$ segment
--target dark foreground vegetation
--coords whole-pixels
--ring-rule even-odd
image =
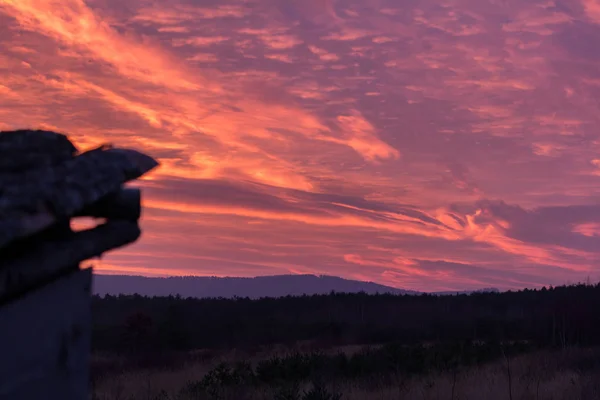
[[[253,300],[243,299],[184,299],[176,297],[148,298],[137,296],[94,298],[94,351],[93,380],[96,399],[144,399],[148,400],[225,399],[305,400],[378,399],[600,399],[600,321],[600,285],[576,285],[548,289],[501,293],[482,293],[454,296],[416,296],[341,294]]]
[[[114,355],[110,358],[95,356],[95,365],[110,363],[123,366],[119,371],[96,376],[93,388],[93,400],[295,400],[393,400],[408,399],[433,400],[484,399],[489,400],[512,399],[569,400],[600,399],[600,350],[572,348],[545,351],[541,350],[521,355],[508,354],[490,362],[474,363],[469,366],[457,364],[435,367],[428,371],[410,370],[384,357],[380,366],[359,366],[360,362],[370,363],[382,355],[369,357],[370,349],[358,350],[356,357],[346,356],[348,366],[340,363],[348,349],[342,348],[325,358],[322,354],[271,353],[267,351],[252,356],[234,351],[221,353],[213,358],[200,360],[192,357],[183,362],[155,367],[134,368],[126,367],[128,360]]]

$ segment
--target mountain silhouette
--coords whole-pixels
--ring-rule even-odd
[[[146,296],[158,296],[179,295],[183,297],[221,297],[225,298],[240,297],[258,298],[263,297],[280,297],[290,295],[295,296],[319,294],[327,294],[333,291],[342,293],[354,293],[363,292],[371,294],[381,293],[406,294],[417,294],[418,292],[403,290],[370,282],[365,282],[324,275],[286,275],[264,276],[248,278],[238,277],[201,277],[191,276],[162,278],[122,275],[94,275],[94,293],[99,295],[138,294]]]
[[[346,279],[332,276],[308,275],[286,275],[264,276],[248,278],[238,277],[202,277],[190,276],[161,278],[126,275],[94,275],[93,294],[101,295],[138,294],[144,296],[161,296],[178,295],[185,297],[205,298],[210,297],[220,297],[224,298],[245,297],[251,298],[293,296],[321,294],[328,294],[333,291],[340,293],[354,293],[363,292],[369,294],[421,294],[421,292],[400,289],[374,283]],[[465,292],[441,292],[438,294],[450,294],[469,293]],[[496,289],[483,289],[483,291],[496,291]]]

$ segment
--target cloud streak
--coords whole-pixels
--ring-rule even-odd
[[[401,9],[391,0],[284,1],[280,0],[220,1],[178,0],[168,5],[139,0],[123,3],[112,0],[0,0],[0,129],[37,127],[67,132],[84,148],[107,142],[138,148],[159,158],[163,166],[140,183],[145,189],[144,237],[137,243],[110,256],[98,268],[114,273],[124,271],[148,274],[253,275],[293,272],[324,273],[379,282],[416,290],[465,289],[489,286],[511,288],[599,278],[599,184],[599,60],[591,44],[600,39],[598,1],[587,0],[510,2],[505,6],[492,1],[408,2]]]

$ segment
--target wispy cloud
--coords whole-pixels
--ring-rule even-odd
[[[0,0],[0,129],[40,127],[71,133],[79,146],[90,147],[107,141],[141,149],[159,158],[162,166],[140,183],[145,189],[144,237],[133,246],[114,253],[98,265],[103,271],[151,274],[250,275],[274,273],[318,272],[386,283],[417,290],[462,289],[489,286],[505,288],[549,284],[600,277],[596,271],[600,256],[597,199],[600,194],[599,82],[598,57],[592,44],[599,40],[600,2],[587,0],[566,5],[540,0],[510,4],[470,0],[406,3],[401,9],[391,0],[364,1],[262,0],[217,2],[181,0],[166,4],[135,0],[123,4],[109,0]]]

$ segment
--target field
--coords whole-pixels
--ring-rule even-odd
[[[95,356],[96,374],[93,393],[93,400],[217,400],[354,400],[371,399],[375,400],[500,399],[550,399],[555,400],[600,399],[600,349],[586,349],[570,348],[559,350],[538,350],[519,355],[501,356],[495,360],[469,365],[439,366],[426,371],[409,371],[387,359],[376,374],[372,375],[365,371],[363,377],[359,372],[352,377],[340,376],[333,371],[297,371],[297,376],[267,378],[264,371],[260,377],[256,372],[261,363],[281,359],[280,370],[293,368],[282,366],[286,361],[289,365],[299,354],[309,358],[313,354],[333,358],[338,354],[344,354],[347,359],[358,354],[369,353],[369,349],[357,346],[322,351],[309,350],[303,347],[272,350],[266,349],[253,352],[232,351],[209,354],[202,352],[171,357],[159,367],[131,365],[127,359]],[[255,373],[248,377],[247,366]],[[112,369],[100,372],[102,367]]]

